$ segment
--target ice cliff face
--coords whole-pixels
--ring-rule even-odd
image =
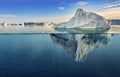
[[[97,28],[98,27],[102,27],[109,28],[110,27],[109,23],[106,19],[101,16],[94,13],[85,11],[82,9],[77,9],[76,13],[75,14],[68,22],[64,22],[56,25],[56,28],[73,28],[78,26],[82,26],[87,25],[84,27],[93,27]]]
[[[88,54],[89,53],[95,48],[100,46],[102,44],[106,45],[110,43],[111,39],[111,34],[93,34],[95,35],[87,34],[75,34],[61,35],[57,34],[55,35],[51,35],[51,37],[54,43],[56,43],[60,45],[65,48],[72,57],[77,61],[81,61],[85,60]]]

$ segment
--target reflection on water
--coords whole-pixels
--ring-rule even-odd
[[[68,34],[64,35],[56,34],[52,34],[51,37],[54,43],[56,43],[64,47],[76,61],[81,61],[85,60],[87,56],[89,53],[90,52],[95,48],[98,48],[100,46],[102,45],[100,44],[107,45],[110,43],[111,39],[111,34]]]

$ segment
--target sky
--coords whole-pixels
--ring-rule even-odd
[[[96,12],[97,13],[109,19],[110,18],[120,18],[120,10],[119,12],[120,8],[120,0],[0,0],[0,21],[6,21],[4,20],[8,21],[11,20],[10,21],[14,20],[15,21],[14,19],[16,19],[16,21],[34,20],[38,20],[39,21],[41,19],[46,20],[50,20],[48,21],[52,20],[55,21],[55,20],[57,21],[58,19],[58,22],[64,19],[64,20],[68,20],[75,12],[76,9],[78,8],[82,8],[88,11]]]

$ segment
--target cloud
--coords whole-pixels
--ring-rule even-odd
[[[1,13],[0,18],[14,18],[19,17],[17,15],[9,14],[2,14]]]
[[[76,2],[75,5],[80,6],[78,5],[83,6],[89,3],[84,1],[78,1],[80,2]]]
[[[64,7],[58,7],[59,10],[64,10],[66,8]]]
[[[120,19],[120,0],[112,2],[111,2],[103,5],[102,9],[101,10],[98,14],[102,15],[103,16],[108,19]]]
[[[51,22],[56,23],[66,22],[69,21],[72,17],[74,15],[67,15],[65,16],[61,16],[50,18],[48,18],[45,20]]]
[[[71,19],[73,15],[67,15],[63,16],[54,17],[46,18],[40,18],[30,19],[26,21],[33,22],[39,22],[37,21],[52,23],[50,22],[57,23],[66,22],[70,20]]]
[[[18,22],[19,18],[19,16],[12,14],[0,14],[0,23],[3,22],[1,23],[6,22]]]
[[[103,9],[113,8],[116,7],[120,7],[120,0],[113,2],[105,4],[104,6],[103,4]]]
[[[98,14],[99,14],[104,17],[108,19],[120,19],[120,7],[115,7],[113,8],[109,8],[101,10]]]

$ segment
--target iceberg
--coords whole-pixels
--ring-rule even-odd
[[[113,35],[109,34],[91,34],[93,35],[89,34],[61,34],[63,35],[59,34],[51,34],[51,39],[52,37],[53,42],[61,46],[71,55],[74,60],[79,62],[80,60],[80,62],[85,60],[86,59],[88,54],[96,48],[100,47],[102,45],[106,45],[110,44],[111,40],[111,36]]]
[[[110,28],[110,24],[109,21],[108,21],[103,17],[95,13],[84,11],[86,10],[81,9],[77,9],[77,10],[74,16],[67,22],[60,23],[55,25],[55,28],[100,28],[98,27],[106,28]]]

